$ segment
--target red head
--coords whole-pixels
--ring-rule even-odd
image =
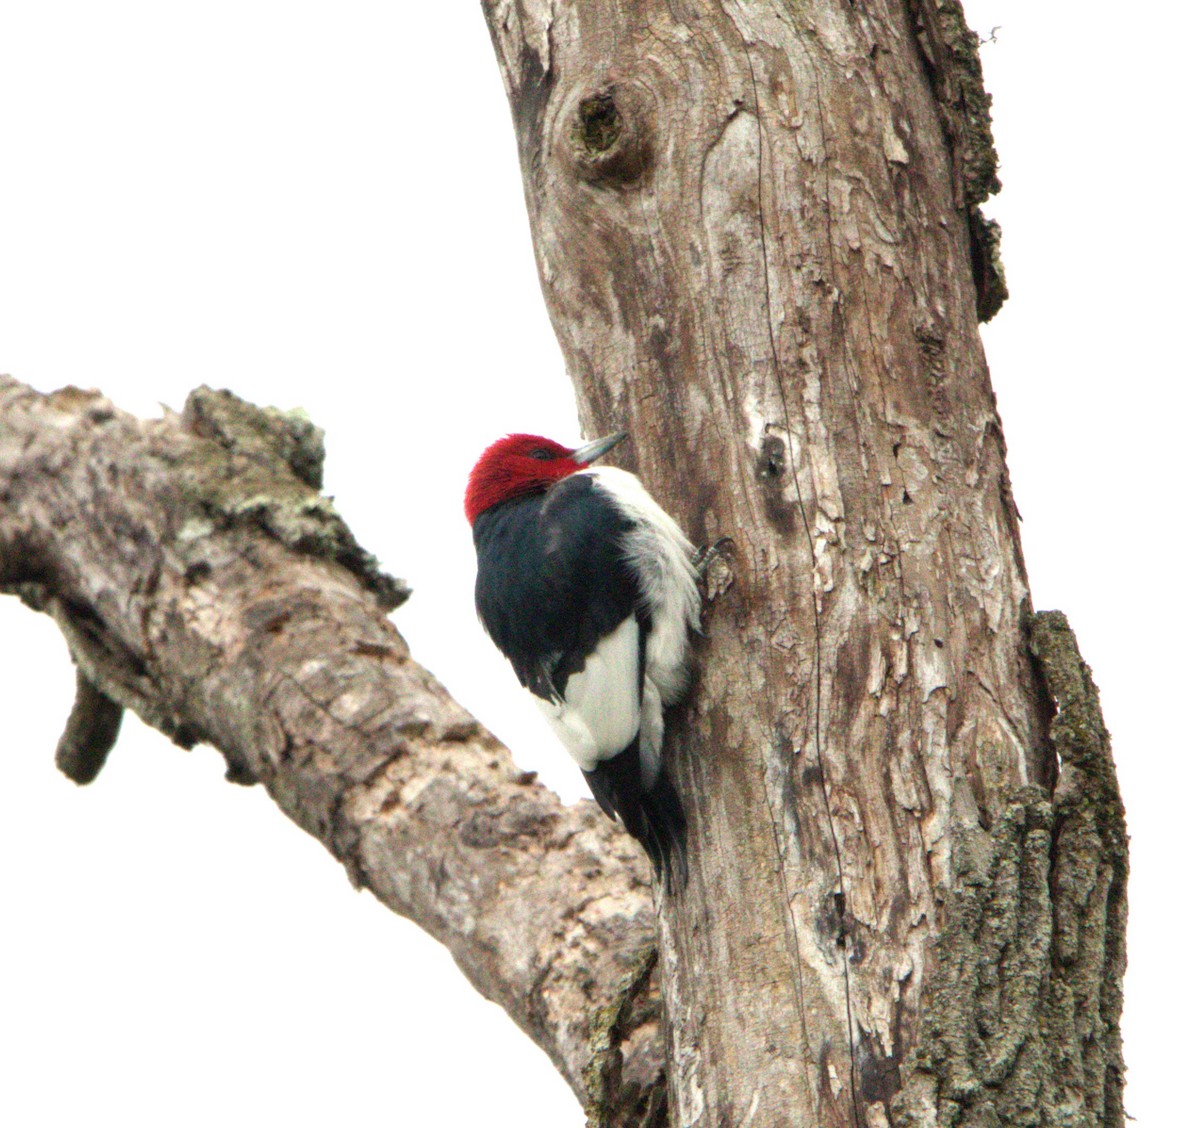
[[[468,521],[472,524],[481,513],[498,504],[518,497],[543,492],[559,480],[582,469],[626,437],[625,432],[619,432],[580,447],[573,451],[551,440],[539,436],[524,434],[509,435],[495,442],[484,451],[470,474],[464,506]]]

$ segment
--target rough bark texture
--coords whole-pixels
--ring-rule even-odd
[[[589,803],[563,808],[413,660],[385,613],[407,595],[404,586],[382,574],[320,494],[321,435],[309,422],[205,389],[193,393],[183,414],[145,423],[118,411],[98,393],[68,389],[46,396],[0,376],[0,586],[55,618],[78,666],[78,696],[57,754],[60,767],[81,784],[96,776],[115,739],[122,708],[130,708],[185,748],[204,740],[221,750],[237,783],[261,782],[290,817],[326,844],[353,879],[446,944],[475,987],[502,1006],[549,1055],[584,1103],[606,1092],[609,1105],[634,1109],[664,1092],[648,867],[637,848]],[[623,1048],[621,1080],[603,1069],[615,1046]]]
[[[911,1123],[1083,1123],[1120,1116],[1119,998],[1095,1002],[1097,975],[1118,974],[1124,844],[1115,818],[1088,830],[1057,792],[1052,698],[1031,658],[1029,604],[1001,430],[976,324],[1002,301],[994,236],[976,206],[997,185],[975,48],[954,0],[744,3],[739,0],[483,0],[511,103],[541,284],[591,434],[627,427],[636,438],[625,457],[698,543],[731,534],[736,546],[702,652],[700,684],[669,733],[668,753],[693,825],[690,888],[661,906],[660,959],[669,1026],[672,1121],[678,1125]],[[1079,1064],[1075,1074],[1055,1072],[1072,1005]],[[1012,1069],[1027,1070],[1025,1096],[1007,1095]],[[1093,950],[1098,927],[1108,939],[1102,959]],[[1085,793],[1099,776],[1075,777]]]
[[[1097,692],[1062,612],[1037,614],[1032,625],[1032,650],[1057,710],[1049,733],[1062,767],[1051,802],[1042,789],[1030,787],[1013,795],[999,822],[989,829],[965,823],[957,828],[954,855],[959,887],[947,910],[923,1013],[920,1044],[904,1069],[905,1085],[891,1106],[896,1125],[1043,1125],[1118,1128],[1125,1123],[1119,1024],[1125,963],[1128,859],[1125,821],[1108,736],[1100,713]]]

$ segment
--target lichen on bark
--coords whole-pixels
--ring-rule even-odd
[[[960,0],[908,0],[918,40],[934,78],[934,93],[944,114],[943,127],[954,143],[956,166],[961,180],[963,201],[968,206],[978,205],[1001,189],[998,173],[998,160],[991,129],[991,98],[984,86],[978,35],[969,27]]]
[[[976,308],[978,319],[985,323],[995,316],[1009,296],[1006,276],[1001,255],[1001,229],[998,222],[984,217],[980,208],[976,206],[969,210],[968,228],[971,241],[972,271],[977,297]]]
[[[185,429],[205,442],[184,447],[186,498],[193,504],[187,518],[200,521],[200,530],[207,532],[210,522],[255,525],[289,547],[318,558],[334,561],[356,575],[388,611],[397,608],[410,594],[406,584],[382,571],[376,558],[359,544],[328,498],[321,494],[324,455],[323,434],[303,413],[253,405],[229,391],[203,387],[190,392],[181,418]]]
[[[608,1003],[598,1009],[592,1019],[590,1048],[591,1058],[585,1075],[587,1128],[665,1128],[668,1123],[667,1090],[665,1069],[660,1069],[648,1085],[643,1077],[632,1081],[624,1077],[627,1043],[646,1036],[661,1038],[659,1023],[661,999],[654,973],[658,963],[657,944],[649,944],[634,962]]]
[[[935,1125],[1116,1126],[1124,1123],[1120,1030],[1128,863],[1124,813],[1098,695],[1064,614],[1053,610],[1032,617],[1030,647],[1056,711],[1049,733],[1061,766],[1052,799],[1040,786],[1015,792],[1000,819],[988,829],[968,817],[970,802],[960,806],[953,848],[956,882],[934,950],[935,967],[923,1000],[919,1043],[905,1063],[902,1089],[890,1106],[897,1128],[930,1128]]]

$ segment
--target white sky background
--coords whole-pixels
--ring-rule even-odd
[[[511,429],[577,438],[575,407],[535,278],[510,119],[477,3],[0,3],[0,369],[47,391],[69,383],[99,387],[123,408],[149,416],[205,381],[261,403],[304,407],[327,432],[327,486],[361,541],[416,590],[394,618],[419,659],[544,778],[572,798],[583,789],[473,620],[473,553],[460,502],[467,469],[487,441]],[[546,1060],[496,1007],[481,1002],[440,947],[351,887],[325,851],[280,815],[261,790],[228,786],[212,749],[183,753],[132,718],[97,783],[81,790],[55,772],[52,754],[74,690],[66,647],[50,623],[7,598],[0,606],[0,1122],[24,1128],[118,1121],[127,1127],[217,1124],[582,1125],[582,1112]],[[1183,1020],[1198,1004],[1191,961],[1198,747],[1192,716],[1195,603],[1195,220],[1193,49],[1200,28],[1190,5],[1134,22],[1125,4],[971,2],[972,23],[999,36],[983,49],[1006,188],[988,210],[1002,221],[1011,299],[985,337],[1002,416],[1036,606],[1066,609],[1103,694],[1133,833],[1131,968],[1126,982],[1127,1108],[1144,1125],[1174,1122],[1194,1056]]]

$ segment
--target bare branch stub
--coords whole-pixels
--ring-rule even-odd
[[[119,735],[123,709],[103,693],[82,671],[77,669],[76,695],[66,726],[55,753],[56,764],[66,776],[81,785],[92,782],[100,772]]]

